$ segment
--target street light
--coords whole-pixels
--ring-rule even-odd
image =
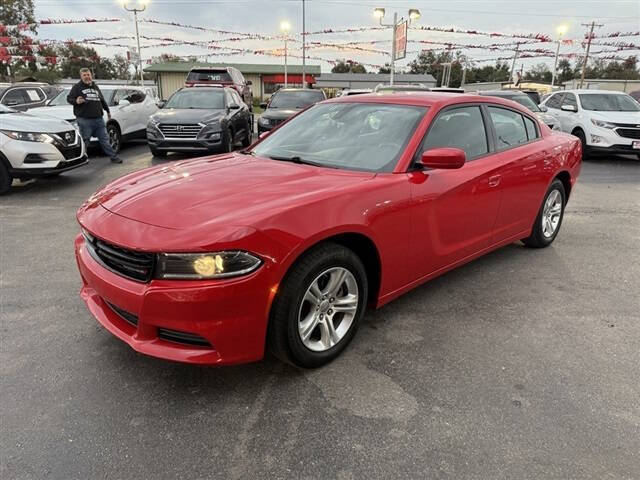
[[[288,81],[287,72],[287,47],[288,33],[290,30],[290,23],[285,20],[280,23],[280,28],[284,33],[284,68],[285,66],[284,73],[284,88],[287,88]]]
[[[129,0],[119,0],[121,4],[126,11],[133,12],[134,16],[136,32],[137,49],[138,59],[138,63],[140,78],[141,86],[144,86],[144,82],[142,66],[141,54],[139,32],[138,28],[138,24],[137,13],[145,10],[149,0],[138,0],[137,4],[142,8],[135,8],[137,7],[128,8]]]
[[[378,18],[381,26],[393,27],[391,54],[390,85],[393,85],[395,73],[395,65],[396,53],[395,49],[396,37],[396,27],[405,20],[402,17],[399,22],[397,18],[397,13],[394,13],[393,24],[383,24],[382,20],[385,15],[385,9],[379,7],[374,9],[373,13],[374,17]],[[409,9],[408,14],[409,22],[419,19],[421,15],[419,9]]]
[[[554,67],[552,75],[551,87],[552,89],[555,83],[557,65],[561,41],[561,37],[566,33],[568,29],[568,25],[562,24],[557,29],[558,37],[557,44],[557,48],[555,58]]]

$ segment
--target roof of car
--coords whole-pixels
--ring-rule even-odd
[[[499,90],[490,90],[488,91],[478,91],[477,93],[480,95],[486,95],[493,96],[497,95],[506,96],[514,96],[527,95],[525,92],[521,91]]]
[[[589,94],[627,94],[625,92],[610,90],[588,89],[566,89],[568,90],[563,90],[559,92],[553,92],[556,93],[568,93]]]

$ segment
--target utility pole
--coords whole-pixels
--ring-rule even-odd
[[[144,86],[144,82],[142,65],[141,54],[139,33],[138,26],[138,18],[137,16],[138,12],[143,12],[146,8],[146,2],[142,2],[142,8],[128,8],[128,0],[123,0],[122,3],[123,8],[128,11],[134,13],[134,18],[136,33],[137,47],[138,63],[139,71],[141,86]]]
[[[302,0],[303,25],[302,50],[303,55],[302,62],[302,83],[303,89],[306,88],[306,49],[306,39],[305,16],[305,0]]]
[[[397,13],[394,13],[393,27],[392,40],[391,65],[390,74],[390,85],[394,85],[395,68],[396,46],[396,37],[397,17]]]
[[[510,79],[512,84],[514,83],[513,77],[515,69],[516,60],[518,55],[519,47],[519,45],[521,44],[517,43],[511,69],[510,75]]]
[[[601,27],[605,25],[601,24],[596,24],[595,21],[592,21],[591,24],[581,24],[582,26],[589,27],[590,25],[590,32],[588,37],[586,53],[584,58],[581,78],[579,88],[582,89],[584,80],[585,79],[586,69],[590,49],[591,41],[592,40],[594,27]]]

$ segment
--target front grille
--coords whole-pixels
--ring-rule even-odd
[[[197,138],[198,134],[202,130],[203,126],[199,124],[160,124],[156,127],[161,131],[165,138],[170,138],[193,139]]]
[[[113,272],[130,279],[142,282],[150,282],[154,263],[154,254],[134,251],[110,244],[97,238],[85,235],[88,249],[94,259]]]
[[[615,127],[634,128],[640,128],[640,124],[632,123],[612,123],[617,126]]]
[[[636,139],[640,139],[640,129],[621,128],[617,128],[615,131],[622,137],[627,138]]]
[[[137,326],[138,322],[138,317],[131,313],[126,311],[107,301],[106,300],[107,305],[119,316],[133,326]]]
[[[207,340],[202,337],[198,335],[179,331],[162,328],[158,328],[158,337],[165,340],[184,344],[200,346],[211,347],[211,344]]]
[[[54,135],[59,144],[63,147],[70,147],[74,146],[78,143],[77,132],[76,130],[68,130],[70,131],[59,132]]]
[[[80,157],[82,150],[81,146],[79,145],[75,147],[62,147],[56,144],[56,146],[60,152],[61,152],[65,159],[65,160],[69,160],[74,159],[78,157]]]

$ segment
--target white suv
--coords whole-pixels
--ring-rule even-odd
[[[111,145],[115,151],[119,151],[124,141],[134,138],[146,138],[146,127],[150,116],[159,109],[152,91],[149,87],[131,86],[110,86],[99,86],[110,109],[112,118],[109,122],[105,113],[104,117]],[[73,113],[73,106],[66,101],[71,88],[70,87],[63,90],[44,107],[29,109],[30,114],[52,116],[75,123],[75,117]],[[97,138],[91,138],[91,144],[97,144]]]
[[[549,113],[558,119],[562,131],[572,134],[580,138],[583,148],[583,158],[596,153],[619,154],[636,154],[640,159],[640,104],[630,96],[622,92],[612,91],[579,89],[577,90],[567,90],[555,93],[544,100],[542,105],[546,107]]]
[[[87,157],[82,139],[76,129],[68,122],[50,117],[40,118],[27,113],[20,113],[0,104],[0,194],[6,193],[10,188],[13,178],[25,179],[41,176],[52,176],[79,167],[88,163]]]

